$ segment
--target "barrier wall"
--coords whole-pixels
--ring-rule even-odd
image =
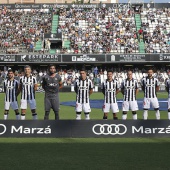
[[[51,120],[34,120],[36,121],[30,120],[19,121],[15,120],[9,120],[5,121],[1,120],[0,123],[0,137],[28,137],[63,138],[118,138],[122,138],[149,137],[170,137],[170,121],[166,120],[124,120],[126,121],[119,120],[115,121],[109,120],[77,120],[79,121],[73,120],[57,120],[59,121]]]
[[[41,55],[18,55],[7,54],[3,55],[0,55],[0,63],[12,63],[10,62],[17,63],[48,63],[52,62],[59,63],[133,63],[131,62],[138,63],[150,63],[154,62],[158,63],[159,62],[161,63],[170,61],[170,54],[60,54],[50,55],[52,54],[46,55],[47,54]]]

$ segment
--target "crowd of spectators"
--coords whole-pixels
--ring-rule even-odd
[[[145,45],[145,49],[146,53],[170,53],[170,10],[167,8],[158,8],[160,9],[153,8],[149,8],[151,9],[143,10],[142,14],[141,12],[142,27]]]
[[[0,9],[0,52],[5,52],[9,54],[15,54],[23,52],[33,52],[35,45],[37,41],[43,38],[44,33],[49,33],[51,30],[52,17],[50,12],[48,11],[50,10],[39,9],[41,10],[33,9],[8,9],[4,7],[4,9]]]
[[[134,15],[134,11],[129,9],[122,9],[120,12],[116,9],[109,7],[110,8],[87,9],[89,10],[69,8],[71,9],[61,9],[59,13],[59,25],[58,30],[62,32],[63,38],[64,41],[70,40],[70,48],[65,52],[82,53],[110,53],[114,52],[121,53],[127,53],[138,52],[138,42],[136,29],[135,24]]]
[[[87,70],[87,74],[94,84],[95,85],[100,86],[102,82],[106,79],[107,79],[107,71],[108,69],[113,71],[114,80],[115,79],[117,79],[120,85],[123,79],[127,78],[126,75],[128,69],[129,71],[129,68],[123,67],[113,67],[109,68],[105,67],[100,67],[94,66]],[[75,80],[79,78],[80,74],[79,73],[79,69],[73,68],[65,69],[67,68],[58,68],[57,71],[60,76],[61,76],[62,80],[64,86],[70,86],[74,84]],[[160,82],[160,83],[164,84],[166,79],[170,76],[170,69],[165,68],[161,68],[156,70],[154,75]],[[32,69],[32,75],[36,77],[38,84],[41,84],[43,76],[45,76],[47,73],[48,72],[46,67],[40,67],[38,66]],[[137,67],[130,70],[134,71],[133,72],[133,77],[138,80],[138,81],[140,85],[141,78],[148,75],[145,73],[147,72],[146,69]],[[9,68],[4,69],[6,70],[0,70],[0,83],[1,85],[4,79],[5,79],[7,75],[7,71]],[[20,69],[15,70],[15,79],[19,80],[20,77],[24,75],[23,68],[18,68]]]

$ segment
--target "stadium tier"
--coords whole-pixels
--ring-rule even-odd
[[[170,21],[169,8],[160,8],[151,7],[152,4],[140,4],[139,9],[131,4],[124,4],[124,6],[120,4],[111,5],[101,4],[93,8],[93,5],[76,7],[73,3],[69,8],[58,7],[53,5],[50,9],[48,5],[42,4],[41,9],[26,9],[15,5],[14,9],[9,9],[4,5],[0,11],[0,54],[6,54],[36,53],[65,54],[87,54],[128,53],[169,53],[170,49],[169,46],[170,42],[169,40],[170,30],[169,19]]]

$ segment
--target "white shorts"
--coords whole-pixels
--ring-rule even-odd
[[[33,100],[21,100],[21,109],[27,109],[27,102],[29,105],[31,110],[36,109],[36,103],[35,99],[31,99]]]
[[[170,98],[168,98],[168,109],[170,109]]]
[[[18,109],[18,105],[17,101],[11,102],[6,102],[5,100],[5,110],[9,110],[10,107],[10,105],[13,110],[17,110]]]
[[[91,112],[90,103],[85,103],[81,104],[83,103],[77,103],[76,101],[76,106],[75,111],[78,112],[82,112],[82,110],[86,113],[87,113]]]
[[[110,112],[110,108],[112,112],[113,113],[118,113],[119,111],[118,105],[117,102],[115,103],[104,103],[103,108],[103,112],[106,113]]]
[[[155,110],[155,108],[159,108],[159,103],[157,98],[156,97],[154,98],[144,98],[143,105],[143,109],[149,109],[150,108],[150,104],[152,104],[152,106]]]
[[[138,107],[137,101],[123,101],[122,106],[122,111],[126,111],[126,112],[130,110],[132,111],[136,111],[139,110]]]

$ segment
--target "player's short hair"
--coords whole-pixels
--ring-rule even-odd
[[[29,68],[31,69],[31,66],[30,65],[26,65],[25,64],[24,69]]]
[[[148,67],[147,69],[147,73],[150,69],[151,70],[154,72],[154,68],[152,67]]]
[[[8,73],[13,72],[14,74],[14,71],[10,68],[9,70],[8,68]]]
[[[130,69],[126,71],[128,72],[126,73],[131,72],[133,73],[133,71],[134,70]]]
[[[55,67],[56,70],[56,65],[54,64],[49,64],[48,69],[52,68],[50,67]]]
[[[86,71],[85,67],[81,67],[80,72],[83,71],[85,71],[86,73]]]
[[[108,70],[107,73],[108,75],[109,72],[113,73],[113,71],[112,70]]]

